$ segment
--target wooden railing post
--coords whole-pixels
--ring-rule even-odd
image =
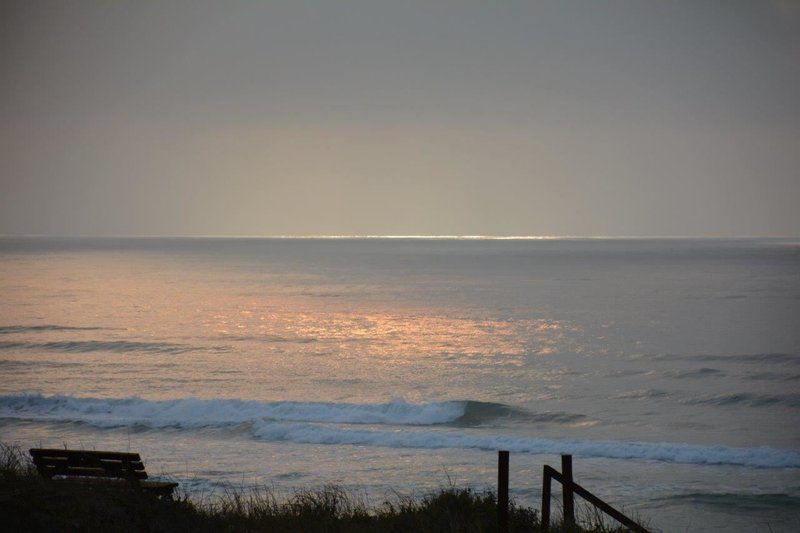
[[[498,529],[500,533],[508,533],[509,529],[509,451],[502,450],[498,452],[498,491],[497,495]]]
[[[565,526],[571,526],[575,524],[574,509],[574,498],[572,485],[573,481],[572,456],[562,454],[561,457],[562,468],[561,472],[565,481],[562,485],[563,503],[563,518]]]
[[[543,484],[542,519],[542,530],[546,531],[549,526],[550,510],[550,490],[551,478],[562,484],[562,487],[570,486],[573,493],[578,495],[613,518],[632,531],[639,533],[648,533],[648,530],[639,524],[605,502],[574,481],[568,481],[563,474],[562,474],[546,464],[543,469]]]
[[[549,470],[550,466],[544,465],[543,470],[542,504],[541,513],[541,530],[546,533],[549,529],[550,521],[550,510],[551,488],[551,478]]]

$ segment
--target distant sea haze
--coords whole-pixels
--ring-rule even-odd
[[[512,495],[521,502],[539,505],[542,463],[556,464],[558,453],[572,453],[580,483],[617,505],[633,509],[663,530],[752,530],[752,525],[768,523],[773,531],[796,531],[800,501],[800,393],[800,243],[790,239],[641,239],[494,237],[326,237],[304,238],[0,238],[0,440],[22,444],[140,451],[148,460],[148,471],[170,473],[190,491],[215,492],[227,485],[269,484],[286,490],[335,482],[379,497],[392,489],[421,493],[451,481],[482,488],[494,484],[497,448],[512,451]],[[207,465],[187,472],[185,464]]]

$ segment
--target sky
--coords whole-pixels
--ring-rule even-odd
[[[347,0],[130,2],[3,0],[0,13],[0,235],[500,235],[617,236],[800,236],[800,1],[468,1]]]

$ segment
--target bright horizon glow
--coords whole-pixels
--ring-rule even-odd
[[[800,109],[796,93],[800,83],[800,3],[776,0],[719,6],[702,2],[427,2],[319,1],[302,2],[132,3],[75,2],[55,9],[47,2],[8,0],[2,4],[6,33],[0,54],[5,82],[0,88],[0,235],[273,236],[268,238],[527,239],[799,236]]]
[[[255,235],[241,234],[225,235],[159,234],[84,235],[31,234],[26,235],[0,234],[0,239],[22,239],[27,238],[60,239],[212,239],[315,240],[466,240],[518,240],[542,241],[549,240],[760,240],[792,240],[800,238],[800,236],[777,235],[705,236],[675,235],[562,235],[446,235],[325,235]]]

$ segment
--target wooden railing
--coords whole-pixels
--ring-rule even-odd
[[[568,527],[575,524],[574,494],[577,494],[632,531],[639,533],[649,533],[648,530],[593,494],[573,480],[572,463],[572,455],[562,455],[562,472],[557,471],[548,465],[544,465],[543,470],[542,502],[541,515],[541,531],[548,532],[550,525],[550,504],[552,479],[562,484],[563,508],[563,515],[564,525]],[[508,495],[509,473],[509,451],[498,451],[498,529],[500,533],[509,533],[509,510]]]

